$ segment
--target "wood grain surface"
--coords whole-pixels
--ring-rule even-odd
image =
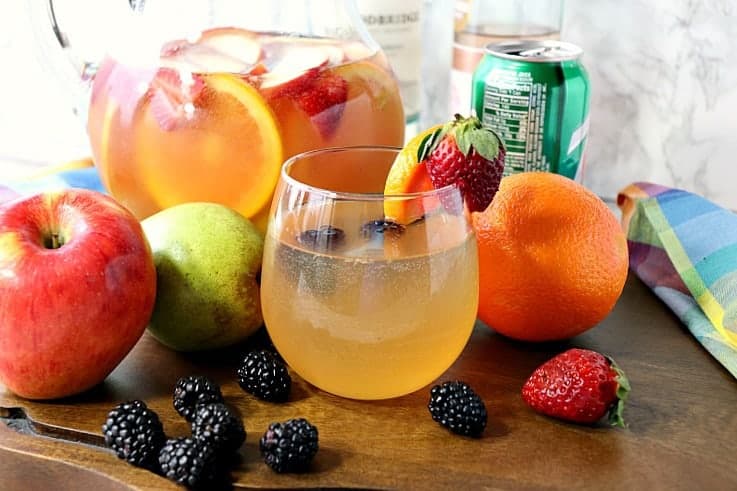
[[[175,489],[166,480],[121,462],[101,446],[100,427],[109,408],[122,401],[139,397],[160,415],[169,436],[187,435],[189,426],[175,413],[171,403],[172,388],[180,375],[206,374],[222,384],[225,399],[243,416],[248,436],[231,477],[235,488],[304,488],[459,489],[737,489],[737,383],[701,346],[658,299],[635,278],[630,278],[614,311],[600,326],[566,343],[528,344],[511,342],[479,324],[462,356],[440,380],[461,379],[469,382],[487,403],[489,423],[482,439],[454,436],[432,421],[427,410],[429,387],[399,399],[375,402],[352,401],[325,394],[295,377],[291,400],[284,404],[270,404],[253,398],[238,387],[234,372],[238,359],[248,347],[208,354],[188,355],[173,353],[146,334],[126,359],[102,385],[80,396],[59,401],[31,402],[16,397],[0,387],[0,451],[0,478],[4,489],[45,489],[25,486],[24,476],[33,476],[35,484],[47,482],[52,489]],[[630,426],[623,430],[602,426],[584,427],[553,420],[529,411],[519,396],[521,385],[534,368],[554,354],[574,346],[594,349],[611,355],[627,373],[633,387],[625,416]],[[302,475],[277,475],[261,462],[257,442],[270,422],[305,416],[320,429],[320,448],[310,473]],[[63,487],[74,482],[90,483],[82,487]]]

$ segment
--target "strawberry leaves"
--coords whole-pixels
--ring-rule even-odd
[[[467,133],[467,138],[469,142],[469,147],[473,147],[480,155],[489,160],[493,160],[499,156],[499,148],[502,143],[498,136],[494,133],[483,129],[475,129]]]
[[[456,144],[463,155],[468,157],[472,150],[476,150],[477,153],[488,160],[494,160],[499,157],[500,149],[505,146],[499,136],[494,132],[483,127],[480,121],[474,116],[463,118],[460,114],[456,114],[454,120],[428,135],[418,147],[417,161],[422,162],[434,151],[446,135],[451,135],[455,140]]]
[[[418,147],[417,162],[423,162],[436,147],[438,143],[442,140],[446,132],[445,127],[441,127],[436,130],[425,137]]]
[[[471,138],[472,130],[468,129],[464,127],[459,127],[455,133],[455,138],[457,146],[464,156],[468,156],[471,149]]]
[[[618,387],[616,392],[617,400],[616,404],[611,407],[608,413],[608,422],[613,426],[617,426],[622,428],[626,427],[623,417],[623,410],[631,389],[630,383],[625,374],[610,357],[606,357],[610,364],[611,369],[617,374],[615,378],[618,384]]]
[[[456,114],[456,119],[450,123],[450,131],[454,136],[458,147],[464,156],[468,156],[471,151],[475,149],[478,154],[489,160],[493,160],[497,158],[499,154],[499,148],[502,143],[500,139],[496,133],[488,129],[483,128],[479,119],[473,116],[464,119],[460,115]]]

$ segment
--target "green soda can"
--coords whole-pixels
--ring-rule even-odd
[[[485,55],[474,72],[472,84],[472,109],[483,125],[492,129],[504,139],[506,146],[505,175],[526,171],[547,171],[563,175],[581,182],[583,178],[585,146],[588,132],[590,87],[588,76],[580,61],[582,50],[573,44],[557,41],[520,40],[487,45]]]

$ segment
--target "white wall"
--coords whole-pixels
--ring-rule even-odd
[[[74,159],[89,153],[81,121],[72,112],[72,101],[53,79],[51,71],[44,67],[26,11],[26,0],[4,0],[0,19],[0,181],[18,177],[43,164]]]
[[[737,209],[737,91],[737,0],[568,0],[562,36],[585,49],[584,61],[592,82],[591,126],[588,153],[589,171],[584,182],[600,195],[611,197],[625,184],[638,180],[648,180],[700,193],[732,209]]]

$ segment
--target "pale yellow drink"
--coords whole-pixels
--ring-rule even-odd
[[[270,228],[265,250],[262,283],[262,303],[267,329],[275,345],[288,364],[302,377],[319,388],[341,396],[360,399],[382,399],[407,394],[428,384],[440,375],[456,360],[469,338],[476,317],[478,297],[478,274],[476,240],[464,216],[436,212],[396,233],[391,230],[376,234],[363,227],[368,217],[381,218],[383,214],[382,202],[336,201],[298,208],[279,218],[280,226]],[[325,223],[327,216],[330,224],[344,231],[343,239],[328,246],[300,241],[300,235]]]

